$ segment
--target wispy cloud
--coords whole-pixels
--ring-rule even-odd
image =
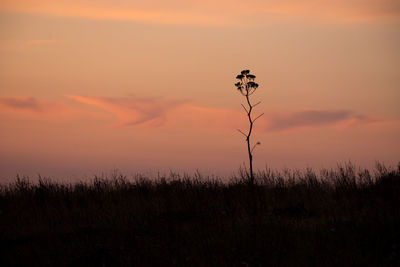
[[[122,97],[118,98],[108,97],[95,97],[75,95],[67,95],[66,97],[82,103],[98,107],[115,115],[119,125],[124,126],[135,125],[147,123],[154,125],[160,125],[165,122],[167,114],[174,109],[175,109],[184,104],[187,101],[174,100],[170,100],[159,98],[148,98]]]
[[[257,0],[242,1],[238,0],[219,0],[215,1],[177,0],[165,1],[157,0],[149,2],[133,2],[117,0],[112,2],[102,1],[75,0],[65,1],[37,0],[3,0],[0,5],[0,9],[6,11],[32,13],[47,15],[67,17],[80,17],[96,19],[136,21],[141,22],[163,24],[206,25],[250,25],[258,23],[264,23],[276,19],[313,19],[346,22],[377,20],[400,20],[400,4],[398,0],[339,0],[335,1],[319,0],[267,0],[263,1]]]
[[[182,8],[187,6],[186,1],[178,1],[173,9],[167,5],[163,5],[161,1],[156,2],[149,6],[132,2],[120,1],[113,2],[112,4],[101,1],[95,3],[92,1],[79,1],[73,0],[66,2],[43,0],[19,0],[11,1],[5,0],[0,5],[0,9],[5,11],[16,12],[30,13],[63,17],[72,17],[96,19],[107,20],[113,20],[130,21],[161,24],[207,25],[224,25],[235,23],[229,15],[222,15],[218,12],[202,12],[193,8]],[[194,2],[192,6],[200,6]],[[165,6],[162,8],[159,6]]]
[[[58,44],[62,41],[50,39],[37,39],[21,40],[17,40],[7,39],[5,40],[0,40],[0,50],[16,50],[34,48],[42,47],[46,47]]]
[[[58,121],[64,119],[70,119],[75,117],[79,114],[88,113],[69,106],[65,103],[60,101],[50,100],[46,100],[38,99],[34,97],[30,96],[21,96],[19,97],[9,96],[7,97],[0,97],[0,113],[7,114],[15,115],[26,118],[44,119],[49,120],[54,120]]]
[[[193,104],[191,101],[182,101],[159,98],[143,98],[127,97],[123,98],[103,97],[94,97],[74,95],[72,96],[66,96],[79,102],[98,107],[114,115],[116,120],[116,124],[120,126],[131,126],[145,124],[148,126],[155,126],[194,127],[206,129],[220,129],[231,130],[240,127],[246,127],[246,122],[245,115],[239,110],[224,108],[216,108]],[[342,127],[349,127],[353,125],[380,122],[383,120],[347,110],[304,110],[293,112],[269,112],[257,121],[257,129],[262,132],[274,132],[338,125]]]
[[[0,97],[0,108],[2,109],[6,109],[14,111],[21,111],[25,112],[26,111],[32,113],[38,113],[42,114],[43,113],[48,109],[48,105],[43,102],[37,100],[36,98],[32,97]]]
[[[114,115],[115,121],[115,125],[120,126],[147,126],[152,127],[156,126],[177,127],[212,129],[222,129],[226,127],[231,128],[239,125],[237,118],[242,115],[237,110],[209,107],[194,104],[192,101],[161,98],[149,98],[127,97],[113,98],[115,97],[96,97],[76,95],[67,95],[66,97],[85,104],[97,107]]]
[[[53,118],[58,119],[62,117],[74,118],[78,114],[88,116],[95,119],[108,120],[113,117],[111,124],[120,127],[143,127],[150,128],[163,126],[167,127],[192,128],[206,130],[231,131],[239,128],[246,129],[247,125],[246,117],[243,111],[234,109],[209,107],[193,103],[192,101],[158,98],[122,97],[97,97],[77,95],[67,95],[66,97],[84,105],[82,108],[78,106],[59,101],[45,101],[30,97],[0,97],[0,111],[14,113],[24,116],[40,118]],[[346,128],[358,125],[385,122],[385,120],[348,110],[309,110],[289,112],[279,111],[270,111],[258,120],[255,129],[260,132],[267,133],[335,126]],[[85,105],[99,108],[99,111],[85,109]]]
[[[365,115],[356,114],[354,111],[346,110],[306,110],[289,113],[272,113],[266,116],[266,125],[263,127],[265,131],[269,132],[290,130],[309,127],[320,127],[340,124],[344,126],[353,126],[351,125],[370,123],[383,121],[381,119],[375,118]]]
[[[383,20],[394,20],[399,21],[400,17],[400,2],[396,0],[339,0],[335,1],[323,0],[274,0],[260,1],[254,0],[249,3],[248,1],[232,0],[228,6],[228,1],[224,1],[227,5],[227,9],[231,9],[249,15],[263,15],[269,18],[282,19],[287,19],[291,20],[296,19],[318,20],[340,22],[357,22]]]

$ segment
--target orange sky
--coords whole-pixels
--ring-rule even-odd
[[[153,173],[175,170],[192,173],[196,170],[219,175],[232,175],[247,158],[245,143],[237,128],[246,129],[246,118],[240,105],[244,100],[234,87],[235,75],[246,67],[255,74],[260,87],[253,96],[255,101],[262,101],[255,111],[266,113],[255,125],[254,140],[262,143],[255,151],[255,169],[263,169],[266,165],[277,168],[333,167],[338,162],[351,160],[362,166],[371,167],[377,159],[393,165],[400,161],[400,109],[398,103],[400,92],[400,3],[393,0],[341,0],[337,1],[309,0],[193,1],[189,0],[155,1],[100,0],[96,1],[5,0],[0,2],[0,181],[10,180],[17,174],[41,175],[66,179],[111,171],[117,168],[127,174],[138,172]]]

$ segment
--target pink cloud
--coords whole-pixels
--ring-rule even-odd
[[[91,1],[79,1],[75,0],[67,1],[35,0],[4,0],[0,5],[0,10],[15,12],[40,14],[61,17],[73,17],[108,20],[131,21],[164,24],[207,25],[223,25],[232,24],[233,22],[229,15],[221,16],[220,12],[200,12],[194,8],[181,8],[185,5],[185,1],[177,1],[176,8],[171,9],[168,5],[163,5],[163,1],[158,1],[149,6],[138,3],[129,2],[109,3],[102,1],[95,2]],[[198,6],[195,2],[192,6]],[[159,6],[165,6],[161,9]]]
[[[36,113],[43,113],[45,110],[46,105],[44,105],[44,103],[38,101],[36,98],[32,97],[1,97],[0,100],[0,107],[4,109],[10,109],[16,111],[22,111],[20,110]]]
[[[235,110],[229,109],[208,107],[194,104],[190,101],[159,98],[148,98],[126,97],[115,98],[111,97],[95,97],[75,95],[69,95],[65,97],[81,103],[97,107],[113,115],[117,126],[147,126],[151,127],[158,126],[187,127],[187,128],[198,127],[206,129],[211,128],[231,128],[239,125],[237,117],[245,118],[243,114]]]
[[[227,130],[231,130],[239,128],[246,129],[247,125],[247,119],[245,114],[240,110],[233,109],[208,107],[194,104],[188,101],[182,101],[159,98],[141,98],[127,97],[123,98],[103,97],[94,97],[74,95],[67,97],[82,103],[98,107],[114,115],[117,125],[122,126],[136,126],[140,125],[155,126],[169,126],[178,127]],[[304,110],[293,112],[269,112],[259,119],[255,127],[262,132],[276,132],[297,129],[323,127],[336,125],[347,127],[368,123],[383,122],[380,119],[360,114],[347,110]]]
[[[284,131],[308,127],[320,127],[336,125],[341,124],[339,125],[352,126],[358,124],[364,124],[377,122],[381,122],[381,119],[376,118],[365,115],[357,114],[353,111],[347,110],[303,110],[305,111],[300,111],[288,113],[272,113],[266,116],[266,125],[262,128],[268,132]]]
[[[5,40],[0,40],[0,50],[7,50],[5,51],[14,50],[30,49],[34,48],[45,47],[56,45],[61,43],[63,42],[59,40],[47,39],[30,39],[26,40],[12,39],[3,39]]]
[[[116,0],[112,2],[104,1],[71,0],[67,1],[35,0],[3,0],[0,5],[0,10],[15,12],[31,13],[64,17],[79,17],[95,19],[135,21],[141,22],[163,24],[206,25],[254,25],[254,23],[265,23],[272,20],[281,19],[312,19],[345,22],[377,20],[400,20],[400,3],[396,0],[339,0],[335,1],[319,0],[251,0],[247,1],[237,0],[199,1],[176,0],[166,1],[155,0],[150,2],[120,1]]]
[[[84,116],[102,120],[110,118],[107,113],[113,117],[113,124],[120,127],[171,127],[190,128],[206,130],[231,131],[238,129],[246,130],[248,121],[243,110],[235,109],[209,107],[195,104],[189,101],[160,98],[114,97],[96,97],[76,95],[70,95],[66,97],[82,104],[99,108],[100,112],[58,101],[46,101],[37,99],[33,97],[0,97],[0,111],[15,113],[23,116],[54,119],[65,118],[75,118]],[[287,131],[309,128],[315,128],[335,126],[346,128],[363,124],[380,123],[385,121],[381,119],[362,114],[358,114],[349,110],[304,110],[292,112],[269,111],[255,123],[255,130],[264,133]]]
[[[118,98],[108,97],[94,97],[75,95],[67,95],[66,97],[82,103],[98,107],[114,115],[120,126],[127,126],[143,124],[161,125],[165,122],[167,114],[185,103],[187,101],[169,100],[158,98],[144,98],[122,97]]]
[[[34,97],[30,96],[25,96],[13,97],[9,96],[7,97],[0,97],[0,113],[11,115],[15,115],[20,117],[29,118],[51,120],[59,121],[65,119],[71,119],[76,118],[83,114],[89,115],[89,113],[84,111],[84,110],[69,106],[69,105],[63,102],[54,100],[46,100],[38,99]]]

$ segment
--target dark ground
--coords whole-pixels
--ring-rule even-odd
[[[373,175],[366,171],[356,171],[355,166],[347,165],[332,171],[324,170],[317,176],[313,171],[300,172],[287,170],[280,173],[267,171],[257,174],[257,185],[251,186],[239,178],[228,183],[206,180],[198,176],[192,178],[175,176],[159,179],[155,182],[144,178],[129,180],[122,176],[105,179],[95,178],[91,183],[57,184],[41,178],[38,184],[20,177],[12,184],[2,186],[0,196],[0,266],[7,266],[193,266],[400,266],[400,165],[395,171],[378,165]]]

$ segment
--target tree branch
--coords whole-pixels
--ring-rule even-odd
[[[253,108],[262,102],[260,101],[251,107],[253,107]]]
[[[239,129],[237,129],[237,130],[247,138],[247,135]]]
[[[255,147],[256,149],[256,145],[257,147],[260,143],[261,142],[257,142],[253,147],[251,150],[251,152],[252,154]]]
[[[263,113],[261,114],[254,119],[253,122],[253,123],[259,118],[265,114]]]
[[[241,105],[246,112],[247,113],[249,113],[245,106],[242,104]]]
[[[249,96],[253,94],[256,90],[256,88],[251,88],[249,91]]]

